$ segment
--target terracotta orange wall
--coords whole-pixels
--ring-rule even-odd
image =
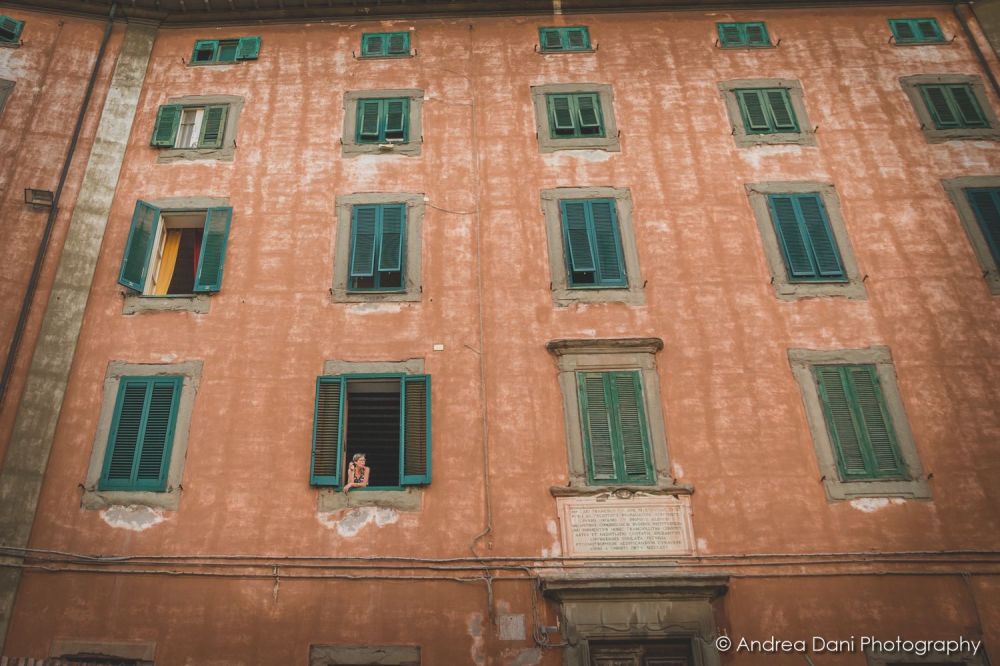
[[[30,188],[55,191],[105,27],[106,22],[0,6],[0,13],[25,22],[19,48],[0,48],[0,78],[16,81],[0,117],[0,276],[0,364],[5,361],[50,209],[25,205],[24,190]],[[111,35],[59,207],[59,211],[11,383],[0,416],[0,461],[5,454],[23,384],[71,214],[124,31],[124,24],[119,24]]]
[[[95,279],[33,534],[33,547],[91,553],[465,556],[484,522],[479,354],[484,353],[494,530],[479,548],[484,554],[539,557],[559,551],[551,487],[568,481],[561,397],[545,341],[558,338],[661,337],[666,347],[657,357],[670,458],[679,481],[693,485],[694,529],[700,554],[987,549],[1000,547],[997,453],[1000,307],[983,282],[973,251],[939,182],[948,177],[997,174],[1000,162],[994,143],[964,141],[928,145],[897,79],[919,73],[983,74],[963,40],[940,47],[898,48],[887,45],[889,9],[636,14],[162,30],[157,38]],[[272,610],[270,585],[171,580],[25,575],[7,652],[39,655],[53,636],[183,640],[208,663],[227,654],[251,664],[268,639],[304,655],[302,642],[409,642],[400,627],[433,643],[483,610],[482,591],[435,584],[289,585],[296,603]],[[433,380],[434,476],[419,511],[346,539],[319,520],[308,479],[314,380],[326,359],[393,360],[422,357]],[[799,391],[788,366],[787,348],[855,348],[889,345],[920,459],[932,478],[933,501],[892,501],[872,511],[825,499]],[[202,358],[204,371],[193,414],[180,509],[144,532],[116,529],[78,503],[101,407],[101,387],[109,360],[155,363]],[[160,313],[124,316],[117,276],[135,200],[187,195],[230,197],[234,211],[224,282],[207,315]],[[553,305],[539,190],[588,185],[630,188],[647,306],[604,304],[560,308]],[[786,302],[775,299],[744,183],[804,179],[834,184],[867,291],[864,302],[827,298]],[[337,195],[371,191],[425,193],[423,300],[413,304],[362,306],[331,303]],[[565,82],[613,83],[622,151],[538,153],[529,86]],[[244,95],[235,161],[158,164],[148,142],[158,106],[174,95]],[[719,81],[762,77],[800,80],[817,147],[736,148],[718,89]],[[421,88],[425,90],[422,156],[340,156],[345,90]],[[261,59],[231,67],[186,67],[194,39],[262,34]],[[733,583],[732,626],[748,626],[762,604],[779,610],[801,582]],[[727,51],[713,48],[715,20],[766,20],[779,49]],[[533,51],[539,25],[589,25],[597,53],[542,57]],[[417,58],[356,61],[362,31],[413,28]],[[821,595],[850,613],[838,627],[883,621],[848,602],[852,590],[826,583]],[[877,585],[862,577],[874,598],[916,599],[919,581]],[[468,632],[427,664],[462,663],[474,639]],[[935,6],[902,11],[937,17],[948,36],[961,32],[951,13]],[[225,607],[230,615],[216,621],[195,621],[192,609]],[[825,611],[805,605],[795,611],[802,628]],[[959,605],[965,592],[949,579],[939,593]],[[229,644],[218,638],[236,624],[251,637]],[[157,663],[183,663],[182,651],[170,645]],[[346,603],[346,625],[327,614]],[[531,614],[522,589],[515,612]]]

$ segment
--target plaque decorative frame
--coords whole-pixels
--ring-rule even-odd
[[[689,556],[695,554],[690,496],[659,496],[625,490],[610,490],[606,493],[585,497],[556,497],[563,553],[571,557],[632,556]]]

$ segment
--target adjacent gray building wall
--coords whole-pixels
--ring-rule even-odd
[[[12,548],[23,548],[27,546],[69,375],[98,256],[157,29],[155,25],[129,22],[98,126],[92,151],[85,170],[78,200],[73,212],[20,404],[3,468],[0,472],[0,545]],[[3,567],[0,571],[0,654],[7,633],[20,577],[20,569]]]
[[[995,52],[1000,56],[1000,0],[978,0],[971,5],[976,17]]]

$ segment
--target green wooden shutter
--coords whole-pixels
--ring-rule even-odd
[[[205,107],[200,138],[198,144],[198,148],[218,148],[222,146],[229,105],[214,105]]]
[[[382,104],[381,100],[376,99],[358,100],[358,118],[357,122],[358,130],[358,142],[365,141],[379,141],[379,123]]]
[[[402,408],[401,421],[401,485],[430,484],[431,477],[431,377],[427,375],[412,375],[403,377],[401,383],[402,396],[401,401]]]
[[[182,382],[182,376],[156,376],[152,377],[122,377],[120,382],[104,465],[98,487],[102,490],[143,490],[159,492],[166,490],[167,475]]]
[[[192,58],[192,62],[199,63],[208,63],[216,60],[219,49],[219,40],[199,40],[195,42]]]
[[[239,38],[238,43],[236,60],[253,60],[258,58],[261,45],[261,37],[257,36],[243,37]]]
[[[756,90],[737,90],[736,93],[741,109],[746,131],[752,133],[768,132],[771,129],[766,116],[762,91]]]
[[[150,254],[160,216],[160,209],[140,200],[136,205],[126,245],[119,277],[119,283],[140,292],[144,290]]]
[[[389,99],[384,101],[385,107],[385,128],[384,135],[386,140],[400,140],[405,142],[407,139],[407,127],[409,103],[409,99]]]
[[[751,46],[770,46],[770,43],[765,23],[749,23],[745,24],[746,43]]]
[[[840,473],[843,480],[868,477],[868,471],[862,449],[863,443],[858,433],[850,403],[844,379],[838,366],[815,366],[814,371],[825,413],[829,435],[834,446]]]
[[[604,132],[602,128],[600,102],[596,94],[580,94],[575,96],[575,100],[579,116],[580,128],[582,134],[595,135],[599,135],[603,136]]]
[[[232,215],[232,207],[217,207],[206,210],[206,215],[201,249],[194,287],[195,293],[208,292],[216,292],[220,290],[223,276],[224,264]]]
[[[619,232],[616,217],[614,200],[597,200],[588,202],[593,232],[593,244],[597,260],[599,283],[607,286],[625,284],[625,272],[622,259]]]
[[[381,230],[378,257],[378,270],[392,272],[402,270],[402,249],[404,245],[405,211],[405,205],[401,204],[381,205]]]
[[[943,40],[943,35],[937,20],[932,19],[918,19],[915,21],[916,27],[916,31],[922,40],[930,42]]]
[[[892,32],[897,42],[905,42],[914,41],[917,37],[914,26],[910,20],[901,19],[889,21]]]
[[[397,32],[388,34],[388,42],[387,51],[389,55],[405,55],[409,53],[409,32]]]
[[[954,128],[959,126],[959,121],[949,102],[945,87],[938,85],[922,85],[920,89],[932,118],[936,128],[941,129]]]
[[[567,49],[572,50],[586,50],[590,48],[589,39],[589,30],[585,27],[569,28],[565,29],[566,43]]]
[[[650,457],[649,444],[640,373],[636,371],[611,373],[616,403],[623,461],[626,480],[633,482],[647,482],[653,480],[653,471]]]
[[[562,50],[563,47],[560,32],[556,29],[540,29],[540,39],[543,50]]]
[[[384,39],[382,34],[377,33],[375,34],[364,34],[362,41],[362,56],[375,56],[384,55]]]
[[[816,277],[817,273],[811,259],[806,240],[798,221],[794,202],[792,195],[769,195],[769,204],[773,221],[785,260],[786,269],[790,279]]]
[[[836,278],[843,278],[845,274],[838,248],[823,203],[819,194],[805,194],[795,197],[806,236],[811,247],[818,275],[823,277]]]
[[[738,23],[717,23],[717,27],[721,44],[726,47],[733,46],[739,46],[743,44],[743,35]]]
[[[24,22],[12,18],[8,16],[0,16],[0,41],[10,43],[17,43],[23,28]]]
[[[779,132],[784,131],[798,131],[798,127],[787,91],[782,89],[770,89],[765,91],[766,98],[769,110],[774,121],[774,129]]]
[[[1000,191],[996,187],[986,189],[972,189],[966,190],[966,194],[995,263],[1000,266]]]
[[[587,222],[587,206],[585,201],[561,201],[562,210],[563,234],[566,244],[569,261],[569,268],[571,272],[596,272],[596,265]],[[572,285],[572,275],[570,275],[570,281]]]
[[[572,135],[574,132],[574,127],[571,97],[568,95],[548,95],[547,98],[551,121],[553,125],[554,133],[561,134],[568,134]]]
[[[611,417],[611,401],[607,390],[604,373],[577,373],[580,410],[583,434],[585,457],[587,461],[589,480],[594,481],[613,481],[617,479]]]
[[[376,240],[376,230],[378,215],[378,207],[374,205],[358,205],[353,207],[350,271],[350,277],[374,277]]]
[[[152,145],[158,147],[173,147],[176,140],[176,136],[183,108],[181,105],[162,105],[159,108],[151,140]]]
[[[849,376],[860,417],[859,423],[862,427],[870,448],[874,474],[880,476],[903,474],[903,465],[899,455],[890,417],[886,409],[874,365],[848,367],[844,370]]]
[[[948,90],[960,115],[962,126],[967,127],[982,127],[989,126],[971,89],[968,85],[948,86]]]
[[[343,376],[323,376],[317,378],[310,478],[310,485],[340,487],[342,475],[344,410],[346,391],[346,382]]]

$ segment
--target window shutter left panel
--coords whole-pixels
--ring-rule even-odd
[[[176,136],[183,108],[181,105],[163,105],[159,107],[156,121],[154,127],[151,144],[156,147],[173,147],[176,141]]]
[[[149,387],[149,382],[141,378],[121,378],[119,386],[112,425],[99,486],[101,490],[112,489],[127,489],[131,486],[134,475],[135,460],[139,449],[143,427],[143,420]]]
[[[614,432],[611,422],[611,407],[606,386],[607,375],[603,373],[578,373],[579,406],[582,424],[585,454],[588,464],[590,479],[596,481],[613,481],[617,479],[617,473],[615,461]]]
[[[118,283],[140,292],[144,290],[149,258],[156,233],[156,229],[160,214],[160,209],[142,201],[138,201],[135,209],[129,234],[126,245]]]
[[[220,291],[233,208],[225,207],[207,209],[202,244],[194,288],[194,292],[215,292]]]
[[[412,485],[427,484],[431,483],[431,379],[429,375],[405,376],[402,380],[403,425],[402,430],[403,440],[401,450],[402,485]]]
[[[338,376],[317,377],[310,481],[310,485],[341,487],[345,383],[344,377]]]

